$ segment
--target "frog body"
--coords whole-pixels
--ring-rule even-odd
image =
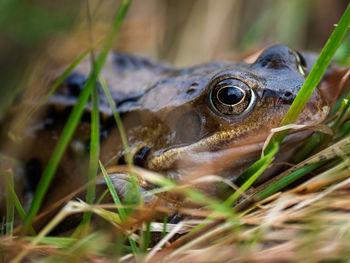
[[[169,65],[132,55],[110,54],[101,75],[111,93],[123,122],[134,165],[160,173],[182,182],[191,176],[220,175],[234,182],[244,170],[260,157],[263,144],[272,129],[279,125],[304,82],[315,58],[308,55],[306,59],[299,53],[285,46],[273,46],[263,51],[254,63],[212,62],[198,65],[184,69],[177,69]],[[17,157],[34,166],[29,171],[35,171],[36,179],[46,165],[63,128],[69,112],[75,104],[90,71],[90,62],[79,64],[45,104],[43,118],[22,135],[26,142]],[[78,127],[64,155],[56,175],[51,196],[55,199],[66,195],[86,181],[86,170],[89,154],[91,102],[89,102]],[[100,117],[100,158],[105,167],[126,164],[125,151],[109,105],[101,87],[98,87]],[[317,88],[296,122],[300,124],[316,124],[322,122],[328,114],[330,101],[322,96],[321,92]],[[285,153],[281,159],[284,160],[293,153],[296,143],[308,136],[310,132],[299,132],[288,137],[284,146]]]

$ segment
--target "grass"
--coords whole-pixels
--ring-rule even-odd
[[[90,150],[90,154],[88,174],[88,181],[90,182],[95,182],[98,174],[98,163],[100,151],[99,150],[100,147],[99,142],[99,137],[100,125],[99,114],[98,91],[98,87],[95,83],[95,87],[92,89],[91,96],[92,106],[91,123],[91,127]],[[87,188],[86,199],[87,204],[93,204],[95,200],[95,191],[96,187],[95,183],[93,183]],[[90,220],[91,214],[89,213],[84,213],[84,216],[82,224],[88,224]],[[92,63],[96,63],[93,60]],[[96,79],[95,82],[96,84]]]
[[[99,79],[101,84],[101,86],[108,101],[110,107],[121,138],[123,146],[125,150],[126,162],[129,167],[130,171],[132,186],[132,188],[128,191],[126,195],[132,197],[130,196],[135,196],[137,201],[135,202],[139,203],[143,202],[142,201],[138,183],[137,179],[134,174],[133,169],[133,162],[131,153],[130,148],[127,141],[127,137],[121,120],[114,101],[111,95],[103,78],[100,75]]]
[[[101,162],[100,163],[100,167],[104,176],[108,188],[115,204],[120,207],[122,204],[115,189],[113,184]],[[129,237],[129,241],[132,248],[132,250],[135,256],[139,253],[138,252],[137,246],[134,240],[130,238]],[[118,212],[122,221],[126,221],[127,219],[127,215],[124,209],[119,207]]]
[[[13,179],[13,174],[11,170],[9,171],[8,172],[6,178],[6,186],[7,184],[6,193],[6,232],[8,235],[12,235],[13,231],[14,219],[14,199],[12,198],[10,189],[13,189],[14,182]]]
[[[41,203],[56,170],[59,162],[67,145],[70,140],[82,114],[92,90],[96,85],[97,78],[102,68],[107,56],[107,54],[111,47],[123,20],[129,5],[129,1],[123,1],[120,11],[116,17],[112,30],[105,41],[101,51],[94,66],[92,71],[87,80],[75,106],[67,122],[48,164],[39,182],[38,189],[35,193],[32,203],[23,227],[23,232],[26,232],[28,228],[31,224],[40,207]]]
[[[22,245],[26,247],[10,262],[20,262],[33,254],[34,261],[37,250],[47,255],[42,262],[57,262],[115,260],[126,262],[133,256],[136,261],[155,262],[162,260],[166,262],[181,260],[194,261],[213,261],[223,262],[236,258],[245,261],[263,260],[268,262],[308,260],[325,261],[342,261],[350,256],[350,227],[347,214],[350,210],[350,200],[347,192],[350,184],[348,155],[350,151],[347,134],[348,101],[344,101],[331,125],[335,133],[342,131],[343,137],[321,137],[326,148],[279,175],[259,188],[250,188],[258,176],[270,165],[278,151],[279,146],[288,131],[284,131],[274,136],[265,151],[265,155],[242,175],[239,190],[235,192],[223,203],[192,187],[196,182],[191,182],[187,185],[180,185],[158,174],[133,167],[132,158],[123,126],[114,102],[100,74],[101,70],[129,6],[130,2],[124,0],[115,19],[112,30],[103,43],[102,50],[93,65],[91,73],[65,126],[60,138],[40,181],[27,216],[15,192],[10,172],[7,190],[6,234],[13,234],[14,212],[15,206],[23,222],[23,237],[12,243],[5,239],[0,238],[0,257],[2,252],[11,254]],[[31,224],[36,215],[65,149],[75,130],[89,97],[92,102],[90,156],[88,182],[98,181],[98,164],[101,170],[109,192],[114,202],[113,209],[109,206],[100,203],[102,196],[96,201],[94,183],[87,187],[86,203],[70,201],[38,234],[34,233]],[[200,210],[177,206],[172,208],[154,205],[150,208],[139,203],[124,205],[118,196],[108,173],[113,173],[98,162],[99,154],[99,124],[97,81],[98,79],[111,107],[126,153],[127,166],[133,191],[136,191],[137,200],[143,200],[139,188],[145,180],[160,187],[150,191],[161,199],[167,197],[167,193],[182,194],[187,202],[200,204],[204,207]],[[348,6],[297,97],[282,122],[281,126],[294,122],[319,82],[330,61],[341,42],[350,24],[350,6]],[[85,232],[76,232],[70,237],[47,237],[48,233],[69,215],[82,212],[84,216],[81,226],[92,226]],[[194,217],[198,216],[199,220],[185,220],[175,226],[168,222],[169,218],[165,213],[162,223],[157,224],[152,216],[153,211],[160,213],[174,211]],[[320,172],[311,180],[307,180],[303,185],[281,193],[282,189],[324,164],[333,164],[330,168]],[[90,220],[91,213],[100,216],[118,230],[117,235],[114,228],[108,232],[90,230],[94,227]],[[66,77],[90,50],[82,53],[64,73]],[[155,246],[150,247],[152,231],[158,231],[162,237]],[[64,79],[60,77],[49,94],[55,90]],[[203,179],[214,183],[221,179],[212,177]],[[25,235],[28,231],[35,236],[29,238]],[[175,239],[175,234],[188,233]],[[231,206],[238,203],[236,207]]]

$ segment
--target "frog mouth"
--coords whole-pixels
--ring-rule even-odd
[[[151,166],[147,168],[154,170],[170,170],[174,169],[179,170],[189,170],[187,169],[202,171],[200,174],[213,174],[217,171],[231,166],[236,163],[248,162],[252,159],[257,160],[261,155],[264,143],[265,143],[269,133],[262,132],[250,140],[244,140],[244,142],[237,142],[222,149],[218,150],[203,149],[203,151],[191,145],[168,150],[161,155],[153,157],[150,162]],[[281,147],[282,151],[286,147],[290,147],[296,143],[301,141],[310,135],[312,131],[305,130],[301,131],[297,131],[293,132],[286,137]],[[213,169],[209,169],[210,165]]]

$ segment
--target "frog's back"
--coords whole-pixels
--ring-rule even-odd
[[[171,74],[175,70],[169,65],[150,60],[150,59],[135,55],[128,55],[117,53],[110,53],[107,58],[106,62],[101,73],[101,76],[105,82],[110,92],[112,97],[117,105],[125,101],[137,100],[141,96],[155,83]],[[74,106],[79,95],[86,81],[91,70],[91,64],[89,60],[84,63],[80,63],[68,77],[64,82],[57,92],[52,95],[49,100],[49,104],[53,104],[63,106]],[[102,88],[99,87],[100,111],[105,113],[110,114],[110,109],[103,91]],[[90,108],[89,104],[86,108]]]

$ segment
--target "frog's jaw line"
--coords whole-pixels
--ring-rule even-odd
[[[185,160],[187,161],[192,159],[196,161],[194,156],[198,155],[202,153],[211,153],[214,155],[217,150],[208,148],[208,145],[212,145],[227,144],[227,149],[232,148],[241,147],[245,145],[262,145],[268,134],[262,132],[257,136],[253,139],[255,140],[251,143],[247,142],[243,145],[230,145],[226,142],[231,142],[238,137],[244,134],[244,132],[239,130],[233,129],[235,130],[224,131],[218,132],[208,137],[193,144],[176,148],[170,149],[160,155],[153,157],[148,163],[148,169],[155,170],[168,170],[176,167],[177,163]]]

